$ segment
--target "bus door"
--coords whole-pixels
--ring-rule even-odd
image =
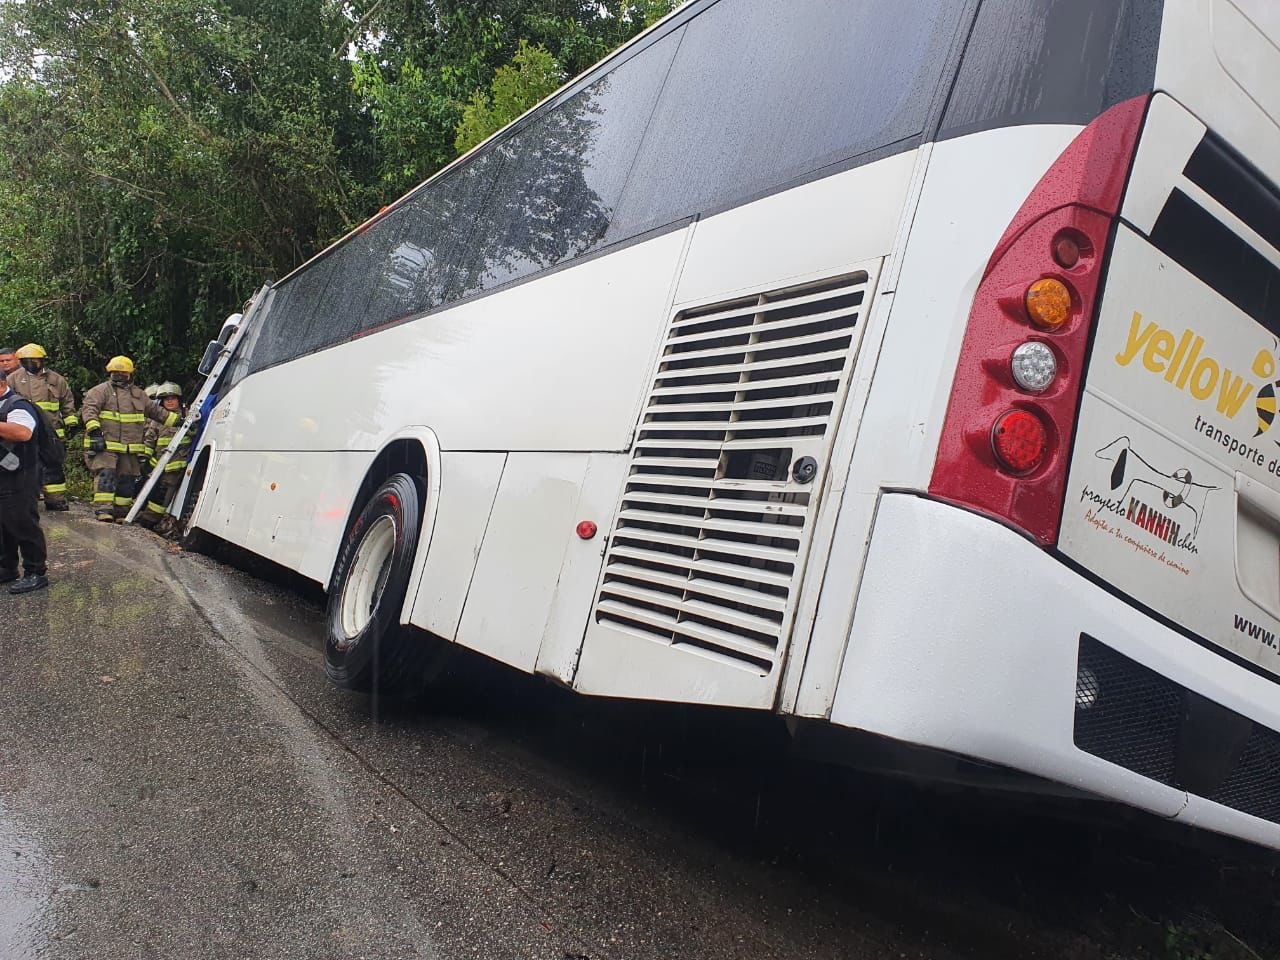
[[[1268,0],[1206,0],[1167,7],[1157,78],[1114,237],[1078,423],[1059,541],[1060,550],[1114,590],[1258,673],[1280,674],[1280,261],[1280,8]]]
[[[606,550],[602,579],[588,625],[574,686],[585,693],[764,708],[773,706],[796,610],[804,568],[839,417],[869,310],[880,261],[833,279],[682,310],[670,319],[655,377],[637,427],[629,471]]]

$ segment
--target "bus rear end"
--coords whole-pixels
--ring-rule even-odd
[[[975,281],[926,491],[881,489],[850,637],[830,715],[832,721],[1031,774],[1212,830],[1280,848],[1280,351],[1280,9],[1266,0],[1188,0],[1163,4],[1153,91],[1113,103],[1072,138],[1010,218]]]

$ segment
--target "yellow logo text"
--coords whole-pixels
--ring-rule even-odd
[[[1188,392],[1197,400],[1214,402],[1218,412],[1228,417],[1235,417],[1246,399],[1257,390],[1257,385],[1247,381],[1217,360],[1204,353],[1205,339],[1187,328],[1178,336],[1154,322],[1144,322],[1141,314],[1135,311],[1124,349],[1115,355],[1116,363],[1125,368],[1140,356],[1142,366],[1152,373],[1163,374],[1163,379],[1178,389]]]

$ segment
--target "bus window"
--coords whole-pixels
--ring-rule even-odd
[[[333,268],[333,258],[324,258],[286,283],[281,288],[288,293],[283,301],[278,300],[266,321],[254,349],[251,370],[256,370],[290,359],[307,351],[307,344],[316,341],[314,331],[328,322],[330,318],[319,310],[324,292]]]
[[[591,251],[602,243],[610,226],[679,39],[677,32],[644,50],[500,142],[494,149],[505,159],[500,176],[487,202],[476,232],[478,240],[464,294],[492,288]]]
[[[988,129],[1028,123],[1085,123],[1112,105],[1150,91],[1159,39],[1164,0],[984,0],[955,82],[942,127],[942,136],[957,136]]]
[[[628,185],[611,235],[657,226],[761,193],[823,167],[920,135],[964,5],[913,0],[843,0],[785,5],[766,0],[716,4],[688,26]]]

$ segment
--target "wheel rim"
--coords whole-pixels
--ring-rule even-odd
[[[343,649],[349,647],[352,641],[364,631],[372,620],[374,611],[384,591],[392,563],[396,539],[396,524],[393,517],[384,515],[375,520],[366,530],[352,560],[349,574],[343,587],[339,610],[342,638],[338,646]]]

